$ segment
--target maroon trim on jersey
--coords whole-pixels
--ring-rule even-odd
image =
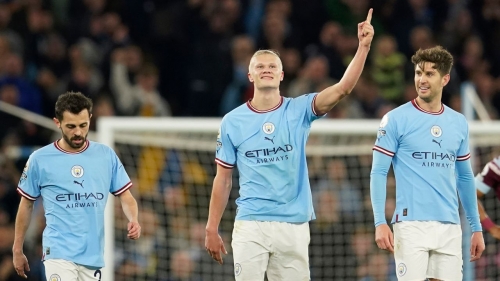
[[[463,156],[459,156],[455,159],[458,161],[464,161],[470,159],[471,156],[469,152],[468,154],[467,154]]]
[[[481,173],[482,178],[482,182],[488,186],[496,191],[497,197],[499,197],[500,195],[500,168],[495,162],[491,161],[486,165],[487,169],[484,169]]]
[[[37,198],[31,196],[25,192],[19,187],[18,186],[17,191],[17,192],[22,196],[31,201],[36,201]]]
[[[371,149],[374,150],[375,150],[391,157],[393,157],[395,153],[383,148],[379,146],[376,146],[376,145]]]
[[[58,141],[57,139],[54,143],[55,147],[60,151],[69,154],[78,154],[83,152],[88,148],[90,143],[89,140],[86,140],[84,145],[83,146],[81,150],[75,152],[71,151],[68,151],[64,149],[58,145]]]
[[[319,115],[318,115],[315,109],[315,102],[318,95],[315,95],[312,102],[311,107],[312,105],[312,111],[315,116],[321,116]]]
[[[126,184],[121,188],[117,191],[112,193],[113,195],[118,196],[120,195],[132,187],[132,182],[129,182]]]
[[[428,111],[420,107],[417,102],[416,99],[413,99],[411,102],[416,109],[425,113],[433,115],[439,115],[443,113],[444,111],[444,106],[445,105],[441,104],[441,108],[438,112],[434,112]]]
[[[215,162],[224,168],[231,169],[235,166],[233,165],[228,163],[221,160],[217,158],[215,158]]]
[[[275,110],[279,108],[283,103],[283,98],[282,96],[280,97],[280,101],[277,105],[270,109],[266,110],[259,110],[252,106],[251,104],[251,100],[250,99],[247,103],[248,108],[253,111],[257,113],[267,113]]]

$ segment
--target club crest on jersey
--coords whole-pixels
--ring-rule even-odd
[[[436,126],[432,126],[431,131],[432,136],[435,137],[440,137],[442,134],[442,130],[439,126],[435,125]]]
[[[237,276],[241,273],[242,269],[241,265],[238,263],[236,263],[235,266],[234,270],[235,274],[235,276]]]
[[[401,276],[405,275],[406,271],[407,273],[407,268],[405,264],[404,263],[400,263],[397,268],[397,272],[399,276]]]
[[[61,281],[61,277],[57,274],[52,274],[49,279],[49,281]]]
[[[379,127],[382,128],[384,128],[387,124],[389,120],[389,118],[387,114],[385,114],[381,120]]]
[[[266,124],[265,122],[262,128],[264,133],[268,134],[272,134],[275,130],[275,126],[274,124],[270,122],[266,122]]]
[[[73,177],[78,178],[82,177],[84,174],[84,170],[82,166],[76,165],[71,168],[71,173]]]

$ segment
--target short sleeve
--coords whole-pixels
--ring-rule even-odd
[[[327,115],[326,114],[318,116],[314,108],[315,103],[318,93],[309,93],[311,94],[306,94],[292,99],[291,104],[295,112],[296,116],[303,115],[305,124],[309,126],[314,121]]]
[[[228,122],[226,118],[223,118],[217,137],[216,146],[216,153],[215,162],[225,168],[231,169],[235,166],[236,160],[236,150],[232,142],[229,134],[230,130]]]
[[[17,189],[18,193],[27,199],[32,201],[36,201],[37,197],[39,197],[41,193],[40,188],[40,181],[38,167],[37,162],[35,158],[32,154],[27,161],[21,175]]]
[[[381,120],[377,134],[377,138],[374,145],[373,150],[374,150],[392,157],[394,156],[398,149],[399,144],[398,137],[398,130],[397,121],[390,113],[386,113]]]
[[[117,196],[123,193],[132,187],[132,183],[123,165],[118,157],[114,151],[110,149],[111,151],[112,173],[112,177],[110,191],[113,195]]]

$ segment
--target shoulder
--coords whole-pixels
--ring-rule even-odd
[[[222,120],[222,124],[230,124],[243,118],[245,118],[249,116],[247,115],[253,113],[247,104],[248,103],[245,103],[241,105],[232,110],[223,116]]]
[[[107,145],[97,142],[93,141],[89,141],[89,145],[90,151],[91,151],[96,154],[110,155],[114,155],[116,154],[114,150],[110,147]]]
[[[56,147],[54,142],[51,143],[40,148],[32,152],[32,153],[29,158],[30,160],[34,160],[48,155],[58,151]]]
[[[466,118],[465,117],[462,113],[458,112],[451,108],[445,105],[442,106],[444,106],[444,110],[445,114],[446,114],[453,117],[454,118],[458,118],[456,119],[460,122],[467,122]]]

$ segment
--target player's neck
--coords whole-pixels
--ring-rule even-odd
[[[78,152],[84,149],[85,147],[85,145],[79,148],[73,148],[62,138],[57,141],[58,146],[62,149],[69,152]]]
[[[254,96],[250,102],[253,107],[258,110],[267,110],[276,107],[280,102],[282,97],[279,95],[279,91],[273,92],[256,92],[258,91],[254,92]]]
[[[435,99],[430,101],[426,101],[422,99],[419,97],[418,96],[415,100],[420,108],[430,112],[439,112],[442,108],[442,104],[441,99]]]

